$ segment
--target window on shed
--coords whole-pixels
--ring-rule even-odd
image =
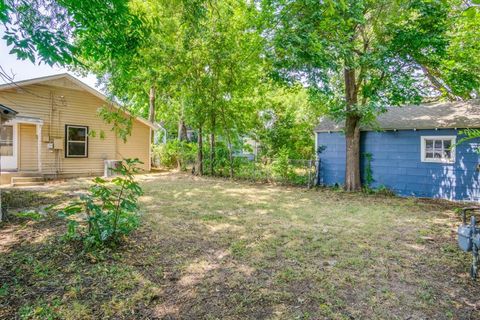
[[[66,144],[65,157],[75,157],[77,158],[88,157],[88,126],[66,125]]]
[[[422,150],[422,156],[421,158],[422,162],[455,163],[455,150],[456,136],[422,136],[421,146]]]

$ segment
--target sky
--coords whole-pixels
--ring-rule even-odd
[[[15,55],[8,54],[11,48],[6,46],[6,41],[2,39],[3,35],[3,30],[0,30],[0,66],[10,75],[14,74],[14,81],[19,81],[34,78],[51,75],[68,72],[69,73],[81,80],[91,87],[96,88],[96,78],[92,74],[87,77],[81,77],[71,72],[64,68],[57,66],[50,67],[49,65],[43,64],[40,65],[31,63],[29,60],[21,61],[23,60],[17,60]],[[6,82],[0,78],[0,85]]]

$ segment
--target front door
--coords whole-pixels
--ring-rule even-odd
[[[17,124],[15,123],[8,122],[0,125],[0,171],[7,170],[5,171],[13,170],[17,170],[17,141],[18,143],[17,134]]]

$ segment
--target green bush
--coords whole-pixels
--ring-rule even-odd
[[[237,178],[251,180],[260,180],[260,169],[258,163],[256,163],[247,159],[243,158],[237,158],[236,157],[235,162],[237,164],[235,172],[235,177]]]
[[[234,177],[241,178],[249,178],[250,176],[247,171],[253,172],[252,168],[255,165],[251,163],[251,161],[243,157],[233,155],[232,163],[230,160],[230,151],[225,141],[217,141],[215,147],[215,155],[213,168],[214,168],[214,176],[229,177],[230,175],[230,170],[233,165]],[[206,145],[204,148],[204,173],[210,176],[211,172],[211,158],[210,160],[211,150],[210,145]],[[233,149],[238,151],[238,146],[234,145]]]
[[[60,217],[67,219],[67,232],[65,236],[68,239],[81,240],[87,249],[117,243],[122,237],[127,235],[138,227],[139,223],[138,208],[138,197],[142,194],[142,190],[134,178],[134,174],[138,172],[137,164],[142,163],[137,159],[125,159],[118,168],[114,170],[119,174],[110,182],[98,177],[93,180],[94,184],[89,189],[87,194],[81,196],[80,201],[74,202],[58,213]]]
[[[371,167],[372,157],[373,157],[371,153],[364,153],[363,155],[365,159],[366,163],[365,167],[364,180],[365,187],[370,188],[372,184],[375,180],[373,178],[372,165]]]
[[[172,169],[173,168],[179,167],[183,170],[185,170],[187,165],[194,162],[196,157],[197,149],[197,145],[191,142],[175,140],[171,140],[164,144],[153,146],[152,152],[153,154],[154,163],[158,163],[159,165],[163,167]]]
[[[230,175],[230,165],[229,150],[227,145],[222,141],[218,141],[215,145],[214,173],[218,176],[222,176],[226,177]],[[211,163],[210,156],[211,149],[209,145],[204,146],[204,174],[210,174],[210,167]],[[239,164],[235,157],[233,167],[234,165],[234,173]]]
[[[272,163],[272,171],[274,175],[274,177],[283,181],[288,181],[294,174],[293,170],[289,163],[289,154],[288,149],[284,148],[282,148],[277,154],[274,159]]]

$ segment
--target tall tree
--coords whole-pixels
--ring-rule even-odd
[[[233,146],[241,135],[252,128],[255,113],[251,111],[256,107],[252,101],[256,93],[255,88],[260,84],[263,78],[263,60],[261,53],[263,40],[255,24],[257,9],[254,5],[240,0],[206,2],[204,8],[205,13],[194,32],[189,32],[192,36],[188,38],[187,70],[185,84],[187,94],[191,103],[186,105],[186,118],[192,123],[197,123],[197,128],[209,136],[210,150],[210,174],[214,170],[216,135],[220,135],[227,145],[229,149],[230,175],[233,175]],[[203,159],[202,148],[199,148],[199,159]],[[199,133],[199,142],[203,139]]]
[[[313,159],[315,154],[314,151],[314,129],[319,116],[324,112],[321,103],[310,103],[307,89],[300,85],[290,87],[273,85],[267,88],[262,96],[264,100],[259,104],[263,107],[258,113],[258,121],[254,131],[256,139],[260,142],[262,155],[273,158],[284,148],[288,151],[289,158],[294,159]]]
[[[269,53],[277,68],[277,75],[283,78],[307,84],[314,96],[326,105],[328,114],[335,119],[343,122],[346,142],[346,163],[345,190],[353,191],[361,189],[360,170],[360,127],[373,121],[377,115],[387,107],[410,103],[419,103],[424,96],[441,95],[452,98],[465,89],[470,92],[473,86],[478,90],[478,82],[450,73],[446,77],[441,71],[443,61],[447,58],[451,31],[461,5],[445,0],[373,0],[313,1],[307,0],[285,1],[265,0],[263,11],[271,15],[269,38],[273,46]],[[473,68],[463,64],[468,74],[472,73]]]
[[[255,106],[252,99],[256,92],[255,88],[263,78],[262,38],[256,24],[257,9],[254,4],[240,0],[210,1],[180,0],[176,1],[164,0],[131,0],[130,10],[133,15],[142,17],[142,27],[147,35],[142,44],[128,55],[110,57],[106,51],[104,56],[93,55],[87,50],[80,50],[79,58],[89,70],[93,70],[103,81],[109,91],[121,100],[133,105],[140,114],[159,117],[166,117],[178,123],[179,138],[184,135],[186,123],[198,131],[198,160],[197,173],[203,173],[203,160],[209,158],[203,156],[204,136],[209,135],[211,173],[214,169],[216,136],[220,135],[226,140],[230,150],[230,166],[233,170],[233,145],[240,135],[252,127]],[[83,48],[83,43],[89,44],[93,40],[86,36],[77,40],[78,47]],[[135,30],[127,30],[127,33],[135,33]]]

